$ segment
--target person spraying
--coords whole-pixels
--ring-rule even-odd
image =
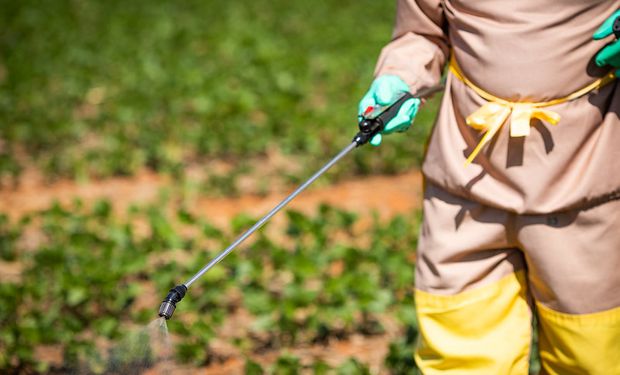
[[[372,86],[359,103],[359,115],[376,105],[389,105],[406,91],[415,92],[438,83],[447,67],[446,89],[422,166],[425,183],[423,219],[417,251],[415,296],[420,334],[415,354],[416,362],[424,374],[527,374],[533,315],[537,316],[539,351],[544,374],[620,374],[620,162],[620,89],[615,78],[620,64],[620,43],[613,37],[620,32],[620,1],[591,0],[569,1],[535,0],[510,1],[398,0],[393,38],[380,53]],[[420,100],[413,97],[370,143],[379,147],[386,134],[405,131],[415,119]]]

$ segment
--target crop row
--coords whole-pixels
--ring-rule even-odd
[[[239,233],[253,222],[249,217],[239,216],[232,220],[230,230],[219,230],[181,206],[168,215],[158,206],[131,209],[120,219],[109,202],[101,201],[90,207],[77,202],[69,209],[58,206],[30,215],[15,224],[4,218],[0,221],[0,254],[3,263],[21,270],[17,275],[0,279],[0,369],[4,372],[68,370],[77,366],[96,372],[106,372],[106,355],[101,353],[101,342],[120,342],[133,326],[146,324],[153,319],[160,300],[167,290],[195,272],[233,239],[232,233]],[[287,211],[285,226],[258,232],[248,244],[232,254],[193,285],[188,295],[180,304],[168,328],[174,337],[177,361],[203,366],[217,359],[219,354],[209,344],[222,333],[230,343],[244,353],[259,353],[266,350],[281,350],[301,344],[322,344],[354,334],[372,335],[383,332],[380,316],[391,315],[402,325],[403,339],[393,343],[386,363],[393,369],[412,362],[411,347],[416,328],[412,297],[414,279],[412,254],[415,247],[417,216],[398,217],[384,223],[377,220],[366,230],[351,213],[322,205],[315,215],[309,216],[293,211]],[[248,312],[252,318],[242,334],[224,334],[219,329],[239,311]],[[42,346],[61,348],[63,359],[60,363],[46,363],[35,354]]]
[[[357,102],[370,84],[374,63],[382,45],[390,38],[394,2],[328,0],[314,3],[266,0],[222,2],[193,0],[179,4],[173,1],[79,1],[62,0],[51,2],[25,1],[3,1],[0,24],[0,181],[17,179],[25,165],[33,164],[52,178],[62,176],[80,179],[132,174],[144,167],[181,176],[187,163],[200,164],[211,159],[226,160],[241,168],[244,161],[264,154],[271,147],[286,155],[294,155],[306,168],[313,168],[350,141],[355,131]],[[421,117],[415,134],[391,138],[388,145],[356,157],[352,166],[341,173],[359,173],[401,171],[413,162],[398,155],[414,155],[419,161],[432,110]]]

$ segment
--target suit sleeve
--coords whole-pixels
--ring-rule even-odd
[[[375,77],[388,74],[397,75],[405,81],[413,92],[423,87],[428,87],[439,83],[444,66],[449,55],[449,45],[447,33],[447,26],[442,5],[442,0],[398,0],[395,26],[391,42],[382,49],[375,71]]]

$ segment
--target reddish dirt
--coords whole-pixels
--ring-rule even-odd
[[[23,184],[16,190],[8,189],[0,190],[0,211],[12,218],[16,218],[26,213],[47,208],[55,201],[67,205],[77,198],[85,202],[91,202],[101,199],[109,199],[114,203],[114,207],[121,212],[131,205],[138,205],[155,202],[162,191],[176,189],[174,181],[149,172],[143,172],[132,178],[113,178],[97,182],[79,183],[64,181],[43,185],[39,183]],[[419,206],[422,182],[421,174],[416,170],[393,176],[375,176],[362,178],[322,188],[310,188],[290,203],[289,208],[309,212],[313,211],[321,203],[326,203],[361,214],[366,214],[375,211],[382,217],[389,217],[395,214],[410,212]],[[248,195],[235,198],[218,198],[198,197],[192,200],[192,210],[216,224],[227,225],[230,218],[242,212],[255,216],[265,213],[286,196],[288,191],[270,193],[266,196]]]
[[[377,176],[358,179],[318,189],[310,189],[297,197],[287,208],[312,213],[322,202],[366,216],[372,212],[377,212],[381,218],[385,218],[400,214],[411,212],[420,206],[422,183],[421,173],[415,171],[395,176]],[[254,196],[244,196],[237,198],[211,199],[205,198],[198,199],[194,210],[212,222],[218,224],[227,224],[232,217],[240,213],[246,213],[253,216],[258,216],[267,212],[283,199],[290,192],[282,192],[268,195],[264,197]]]
[[[55,201],[67,204],[78,198],[86,202],[90,202],[105,198],[112,200],[121,210],[132,204],[139,204],[154,201],[160,188],[168,184],[165,178],[146,171],[129,178],[112,178],[100,181],[83,183],[78,183],[71,181],[61,181],[45,185],[38,177],[24,176],[18,189],[0,189],[0,211],[14,218],[26,213],[47,208]]]

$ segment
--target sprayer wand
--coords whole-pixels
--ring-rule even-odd
[[[335,164],[352,150],[367,143],[372,137],[382,131],[387,123],[397,115],[400,108],[408,99],[428,97],[444,88],[443,83],[429,88],[422,89],[415,94],[405,92],[392,104],[388,106],[377,106],[363,114],[358,124],[359,131],[350,143],[313,175],[246,231],[188,280],[184,283],[176,286],[170,290],[160,306],[158,315],[170,320],[176,308],[176,305],[185,295],[190,286],[205,273],[218,263],[263,225],[298,195]]]

